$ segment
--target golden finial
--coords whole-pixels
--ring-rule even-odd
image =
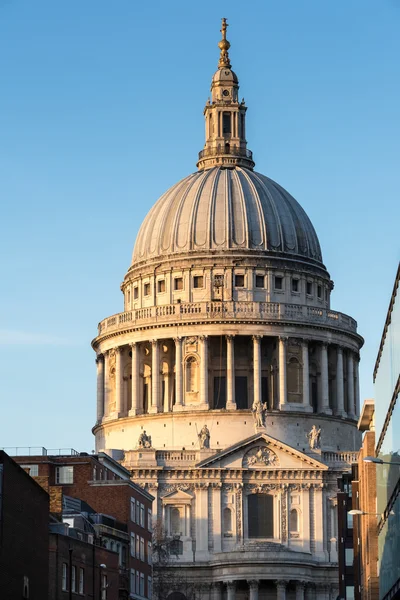
[[[231,68],[228,51],[230,47],[230,43],[226,38],[226,31],[228,26],[226,18],[222,18],[222,28],[221,26],[222,39],[217,46],[220,48],[220,57],[218,65],[218,68]]]

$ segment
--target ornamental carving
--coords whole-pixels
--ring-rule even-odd
[[[240,487],[236,493],[236,505],[237,509],[236,514],[236,523],[237,539],[238,541],[242,540],[242,490]]]
[[[243,468],[254,468],[275,467],[279,466],[279,461],[277,455],[271,450],[264,446],[258,446],[254,447],[246,453],[243,459]]]
[[[283,491],[281,500],[282,514],[282,541],[286,543],[287,537],[287,499],[285,491],[284,493]]]
[[[279,485],[271,484],[248,484],[246,487],[246,491],[253,494],[262,493],[267,493],[279,489]]]

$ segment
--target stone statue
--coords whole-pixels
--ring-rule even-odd
[[[257,400],[256,399],[253,403],[252,408],[253,416],[257,427],[265,427],[266,415],[267,407],[266,403],[261,403],[261,401]]]
[[[317,427],[314,423],[311,430],[306,436],[308,439],[308,441],[310,449],[318,449],[320,448],[321,436],[321,430],[320,426],[317,430]]]
[[[198,435],[198,436],[200,443],[200,449],[209,449],[210,447],[210,433],[207,426],[205,424]]]
[[[145,429],[140,435],[138,441],[138,447],[141,448],[151,448],[152,446],[151,436],[147,435]]]

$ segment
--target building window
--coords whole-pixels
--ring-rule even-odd
[[[174,290],[177,291],[183,290],[183,278],[179,277],[174,279]]]
[[[152,600],[152,577],[150,576],[148,576],[147,594],[148,599]]]
[[[152,511],[149,507],[148,512],[148,524],[147,522],[148,527],[148,531],[151,532],[152,530]]]
[[[292,357],[289,361],[287,369],[287,387],[288,393],[293,393],[297,394],[300,393],[301,375],[301,367],[299,362],[296,357]]]
[[[150,294],[150,283],[145,283],[143,287],[144,295],[145,296],[151,295]]]
[[[62,591],[66,591],[67,589],[67,565],[68,564],[64,563],[62,565],[62,583],[61,585]]]
[[[56,484],[69,484],[73,483],[73,466],[65,466],[61,467],[56,467]]]
[[[84,594],[84,570],[85,569],[81,568],[79,570],[79,594]]]
[[[150,566],[152,563],[152,545],[151,541],[148,541],[147,544],[147,562]]]
[[[223,115],[223,134],[230,134],[231,132],[231,113],[227,112],[224,112]]]
[[[140,556],[140,537],[137,533],[136,535],[136,558],[139,558]]]
[[[262,275],[256,275],[255,280],[255,284],[256,288],[263,288],[265,287],[264,280],[265,282],[265,277]]]
[[[133,288],[133,296],[134,300],[137,300],[138,298],[138,288],[137,286]]]
[[[235,287],[244,287],[245,283],[244,275],[242,274],[237,274],[239,275],[235,275]]]
[[[135,571],[136,570],[132,569],[130,571],[130,590],[131,594],[134,594],[135,592]]]
[[[317,287],[317,295],[320,300],[322,297],[322,287],[323,286],[319,285]]]
[[[311,296],[313,293],[313,283],[309,281],[307,281],[306,286],[306,293]]]
[[[29,578],[28,576],[24,576],[23,579],[23,599],[29,599]]]
[[[130,553],[132,557],[135,557],[135,533],[131,533],[130,542]]]
[[[292,292],[299,292],[299,279],[292,278]]]
[[[135,590],[138,595],[140,592],[140,574],[137,570],[136,572],[136,583]]]
[[[202,288],[204,287],[203,282],[203,276],[194,276],[193,279],[193,287],[196,288]]]
[[[166,291],[166,284],[165,280],[159,280],[157,284],[158,293],[162,293]]]
[[[173,507],[170,512],[171,530],[171,535],[181,535],[181,521],[180,512],[179,508]]]
[[[101,599],[103,600],[107,600],[107,576],[102,574],[101,596]]]
[[[231,537],[232,533],[232,513],[230,508],[226,507],[223,512],[223,521],[224,535],[227,537]]]
[[[289,526],[291,534],[292,533],[298,533],[299,528],[298,527],[298,513],[296,509],[292,509],[290,512]]]
[[[33,477],[38,476],[39,474],[39,472],[38,465],[20,464],[20,467],[26,471],[27,471],[30,476]]]
[[[130,292],[128,289],[127,294],[127,301],[128,307],[129,309],[130,301]]]
[[[275,276],[274,281],[275,290],[282,290],[283,288],[283,277],[281,276]]]
[[[140,573],[140,596],[144,597],[144,574],[142,573]]]
[[[140,560],[144,562],[145,560],[145,551],[144,538],[141,537],[140,540]]]
[[[248,534],[249,538],[273,538],[273,496],[266,494],[250,494],[248,497]]]
[[[346,586],[346,600],[354,600],[354,586]]]
[[[131,521],[135,523],[136,522],[135,505],[135,499],[133,498],[131,498],[130,505],[130,517]]]
[[[186,392],[193,392],[197,391],[197,360],[193,357],[189,357],[186,361]]]
[[[145,526],[145,508],[143,504],[140,504],[140,526],[144,528]]]
[[[354,556],[354,552],[353,548],[345,548],[345,565],[351,567],[349,566],[353,566]]]
[[[348,529],[352,529],[353,527],[353,515],[348,512],[347,513],[347,527]]]
[[[76,592],[76,566],[72,566],[71,581],[71,588],[72,592]]]

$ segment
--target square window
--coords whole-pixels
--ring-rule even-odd
[[[56,467],[56,484],[69,484],[73,483],[73,466],[65,466],[61,467]]]
[[[165,280],[159,280],[157,284],[158,286],[158,293],[162,293],[166,291],[166,284]]]
[[[150,295],[150,283],[145,283],[143,287],[144,292],[144,296],[146,296]]]
[[[275,276],[274,281],[275,289],[278,290],[282,290],[283,288],[283,277],[281,276]]]
[[[133,297],[135,300],[138,299],[138,288],[137,286],[133,288]]]
[[[317,292],[318,298],[322,298],[322,287],[323,286],[319,285],[317,287]]]
[[[194,276],[193,279],[193,287],[196,288],[202,288],[204,287],[203,282],[203,276]]]
[[[245,283],[244,279],[244,275],[240,274],[236,275],[235,276],[235,287],[244,287]]]
[[[299,280],[297,279],[292,279],[292,292],[299,292]]]
[[[174,290],[177,291],[183,290],[183,278],[175,278],[174,281]]]
[[[309,281],[307,281],[306,287],[306,291],[307,295],[312,295],[313,293],[313,283]]]
[[[20,467],[26,471],[27,471],[30,476],[33,477],[37,476],[39,475],[39,471],[37,463],[36,465],[20,464]]]
[[[255,282],[256,288],[263,288],[265,287],[264,283],[264,279],[265,279],[263,275],[256,275]]]

